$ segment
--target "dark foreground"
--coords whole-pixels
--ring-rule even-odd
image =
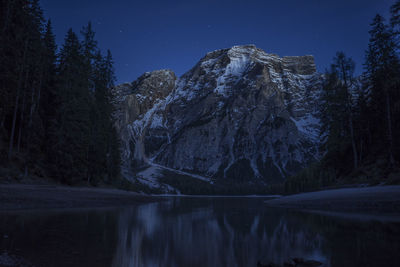
[[[156,198],[142,195],[136,193],[113,189],[91,188],[79,188],[63,186],[49,185],[24,185],[20,184],[6,185],[4,184],[0,186],[0,210],[43,209],[87,208],[95,208],[132,205],[148,202],[155,201]]]

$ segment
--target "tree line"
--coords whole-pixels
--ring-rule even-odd
[[[388,22],[379,14],[374,17],[370,25],[368,49],[365,53],[364,71],[360,77],[355,77],[354,72],[355,66],[354,61],[342,52],[337,53],[330,68],[326,73],[321,98],[321,105],[320,109],[322,149],[324,155],[321,161],[310,166],[286,181],[284,185],[284,191],[290,193],[317,189],[325,186],[341,184],[366,182],[371,183],[398,183],[400,179],[399,163],[400,157],[400,33],[400,1],[397,1],[390,9],[391,18]]]
[[[0,164],[4,168],[13,166],[20,171],[19,176],[33,175],[50,177],[60,182],[69,184],[86,183],[91,184],[112,183],[120,177],[120,156],[118,135],[113,125],[112,115],[114,111],[112,89],[115,80],[112,55],[109,50],[104,56],[98,47],[94,32],[90,22],[80,31],[80,37],[71,29],[67,32],[63,45],[58,50],[50,21],[45,20],[38,0],[5,0],[0,3],[0,147]]]

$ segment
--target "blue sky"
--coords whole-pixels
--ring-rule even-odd
[[[113,53],[118,83],[132,81],[145,72],[165,68],[171,69],[179,76],[195,65],[200,58],[210,51],[242,44],[253,44],[269,53],[275,53],[281,56],[314,55],[319,71],[324,71],[329,65],[337,50],[341,50],[356,61],[356,72],[361,74],[364,54],[368,44],[368,31],[373,17],[378,13],[388,17],[388,10],[395,0],[248,0],[244,1],[234,0],[205,0],[201,1],[183,0],[153,0],[139,1],[117,0],[112,1],[100,0],[42,0],[41,3],[47,19],[51,17],[58,44],[62,44],[65,34],[71,26],[77,33],[88,21],[92,21],[101,50],[110,49]]]

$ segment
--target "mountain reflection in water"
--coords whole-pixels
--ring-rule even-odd
[[[255,207],[247,209],[243,203],[243,199],[218,199],[214,201],[208,201],[210,206],[203,207],[195,205],[205,201],[203,200],[176,199],[167,203],[155,203],[124,211],[120,215],[117,251],[114,259],[113,266],[256,266],[258,261],[271,261],[277,263],[282,263],[294,256],[317,259],[324,262],[328,262],[321,250],[324,241],[321,235],[307,227],[299,227],[272,211],[264,213],[258,213]],[[191,210],[190,206],[194,206]]]
[[[11,255],[18,257],[37,266],[110,266],[118,267],[139,266],[257,266],[257,262],[282,264],[295,257],[317,260],[327,266],[400,266],[400,261],[397,254],[400,249],[400,224],[396,222],[385,222],[333,217],[324,215],[269,208],[265,207],[263,198],[170,198],[164,201],[127,208],[60,213],[42,213],[0,214],[0,237],[8,236],[0,240],[0,262]]]

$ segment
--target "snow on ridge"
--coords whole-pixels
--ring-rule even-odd
[[[284,90],[283,79],[296,83],[296,85],[302,87],[298,83],[302,83],[315,77],[315,74],[304,74],[294,73],[286,64],[292,64],[298,59],[310,57],[311,56],[301,56],[279,57],[279,55],[266,53],[264,50],[258,48],[254,45],[239,45],[226,49],[217,50],[207,54],[200,63],[200,66],[204,71],[213,73],[215,75],[217,84],[213,92],[225,97],[229,95],[227,91],[226,83],[234,83],[238,81],[238,79],[243,78],[245,72],[251,64],[258,62],[267,66],[268,67],[273,81],[278,84],[279,89]],[[189,100],[195,97],[195,94],[186,91],[196,91],[201,84],[197,84],[194,86],[185,86],[186,88],[180,94]],[[230,62],[225,66],[220,66],[216,63],[224,56],[229,56]],[[274,64],[278,64],[282,66],[283,73],[276,73],[274,69]],[[192,81],[185,80],[187,84]]]
[[[218,77],[217,81],[217,85],[213,92],[225,96],[227,96],[226,88],[225,83],[232,81],[236,81],[242,77],[245,72],[251,64],[251,60],[249,55],[245,54],[233,54],[229,50],[228,55],[230,59],[230,63],[224,68],[224,73]]]
[[[230,49],[213,54],[209,53],[191,70],[175,80],[175,86],[165,98],[154,101],[154,105],[129,126],[132,136],[137,144],[144,144],[143,139],[146,129],[165,128],[171,133],[177,132],[185,122],[180,120],[175,120],[168,121],[168,118],[164,118],[162,112],[170,103],[178,108],[190,105],[189,101],[213,92],[224,97],[212,98],[213,102],[216,98],[216,106],[218,110],[222,109],[227,101],[226,97],[230,96],[239,81],[241,85],[258,90],[257,84],[248,78],[257,71],[257,77],[254,81],[275,84],[278,90],[273,89],[274,95],[279,91],[283,92],[285,106],[291,106],[289,113],[298,131],[299,142],[318,143],[319,139],[319,121],[313,113],[314,99],[317,95],[314,84],[321,77],[319,73],[307,74],[302,74],[285,67],[284,59],[274,54],[269,54],[253,46],[235,46]],[[287,163],[292,160],[302,162],[308,152],[299,144],[299,148],[289,156],[279,156],[280,151],[276,152],[272,148],[272,142],[266,146],[268,152],[261,154],[264,161],[268,153],[272,163],[283,177],[285,176]],[[189,176],[203,180],[207,180],[207,175],[211,176],[218,171],[221,162],[216,161],[207,170],[205,176],[194,177],[193,173]],[[152,163],[152,159],[147,159],[142,147],[143,160],[152,165],[153,169],[166,169],[182,174],[189,175],[181,171]],[[233,139],[229,148],[229,160],[228,165],[224,170],[224,174],[238,160],[233,153],[233,145],[236,141]],[[256,177],[261,176],[258,169],[256,157],[247,155]],[[144,173],[142,182],[151,184],[152,180],[148,177],[148,173]],[[259,74],[260,69],[254,68],[255,64],[263,66],[263,72]],[[241,112],[235,108],[231,112],[240,117]],[[141,104],[143,96],[137,94],[137,99]],[[236,120],[232,126],[232,130],[236,129]],[[265,74],[265,80],[261,80]],[[311,114],[305,113],[311,110]],[[172,74],[168,71],[168,75]]]
[[[163,121],[163,117],[156,113],[152,116],[150,128],[155,128],[164,127]]]
[[[320,133],[318,125],[320,124],[320,120],[313,115],[312,114],[308,114],[304,116],[296,119],[292,117],[291,118],[291,119],[295,124],[299,132],[303,133],[304,135],[313,141],[318,142]]]
[[[196,97],[196,93],[200,88],[199,86],[192,81],[191,80],[187,81],[187,80],[181,78],[176,85],[176,90],[177,91],[173,92],[173,97],[167,100],[169,101],[173,101],[177,99],[178,98],[183,98],[189,101],[195,98]]]
[[[137,135],[141,135],[142,134],[144,129],[150,124],[153,124],[153,119],[154,115],[160,107],[164,102],[163,100],[158,100],[153,106],[153,107],[146,112],[142,117],[134,121],[131,125]],[[158,122],[159,121],[155,122],[158,123]],[[161,124],[162,126],[162,121]]]
[[[231,51],[241,52],[241,51],[243,52],[257,49],[262,50],[258,48],[253,44],[248,44],[246,45],[236,45],[231,47],[219,49],[211,51],[206,54],[206,57],[211,56],[214,54],[218,54]]]
[[[230,62],[226,67],[225,75],[239,76],[243,74],[244,72],[248,67],[250,63],[250,57],[247,55],[243,54],[239,56],[240,57],[230,55],[231,62],[230,60]]]

